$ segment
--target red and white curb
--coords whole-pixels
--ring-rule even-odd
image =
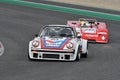
[[[4,52],[4,47],[1,41],[0,42],[0,56],[2,56]]]

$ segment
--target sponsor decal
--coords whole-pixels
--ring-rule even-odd
[[[98,37],[98,35],[86,34],[84,35],[87,37]]]
[[[4,52],[4,47],[1,41],[0,44],[0,55],[1,57]]]
[[[54,38],[44,37],[43,39],[44,43],[44,47],[47,48],[61,48],[64,43],[66,42],[67,38]]]
[[[107,34],[107,32],[98,32],[98,34]]]
[[[96,31],[96,29],[94,28],[83,28],[82,30],[87,33],[95,33]]]

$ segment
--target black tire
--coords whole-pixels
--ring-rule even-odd
[[[28,58],[31,62],[32,61],[35,59],[31,59],[29,55],[29,52],[28,54]]]
[[[88,56],[88,42],[87,45],[87,52],[86,53],[82,53],[81,56],[81,58],[87,58]]]
[[[76,60],[74,61],[80,61],[81,56],[80,51],[80,45],[78,48]]]
[[[81,56],[81,58],[87,58],[89,56],[87,54],[89,53],[82,53]]]

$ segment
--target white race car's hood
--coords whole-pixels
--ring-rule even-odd
[[[60,37],[62,38],[49,37],[42,37],[41,40],[42,41],[41,44],[42,48],[46,48],[53,49],[51,48],[56,49],[62,49],[67,42],[70,41],[70,38]]]
[[[96,33],[96,28],[82,28],[82,32],[85,33]]]

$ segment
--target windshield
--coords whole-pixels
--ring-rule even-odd
[[[52,36],[57,37],[74,37],[74,33],[72,28],[70,27],[53,27],[47,26],[49,27],[45,27],[40,35],[41,36],[47,36],[54,37]]]

